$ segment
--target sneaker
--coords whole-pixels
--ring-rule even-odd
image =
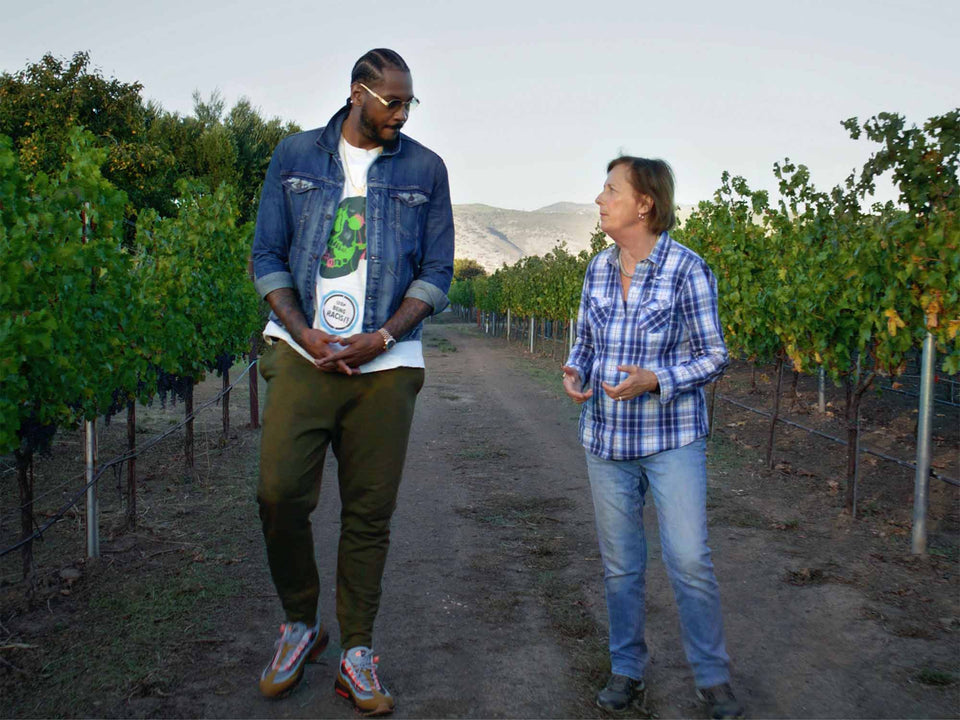
[[[305,663],[309,660],[314,660],[326,649],[329,639],[329,634],[320,622],[311,628],[302,622],[281,624],[280,629],[280,637],[276,643],[276,651],[271,661],[262,672],[259,684],[262,694],[269,697],[276,697],[284,694],[293,689],[302,677]]]
[[[742,718],[744,714],[744,707],[736,698],[729,683],[726,683],[706,688],[697,688],[697,698],[709,708],[709,717],[716,720],[721,720],[727,718]]]
[[[596,694],[596,705],[607,712],[622,713],[632,709],[642,709],[645,698],[645,685],[643,680],[636,680],[627,676],[616,674],[612,674],[604,688]]]
[[[356,711],[365,716],[388,714],[394,710],[395,702],[389,691],[383,686],[378,677],[376,667],[378,659],[368,647],[359,646],[344,651],[341,656],[339,673],[335,682],[335,692],[352,703]]]

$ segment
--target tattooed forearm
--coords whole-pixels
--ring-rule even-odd
[[[395,338],[400,338],[431,314],[433,308],[428,304],[416,298],[405,298],[397,310],[384,324],[384,328]]]
[[[294,339],[298,340],[303,330],[307,329],[307,323],[296,292],[293,288],[280,288],[269,293],[265,298],[284,326]]]

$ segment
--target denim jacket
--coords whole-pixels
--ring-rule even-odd
[[[446,166],[439,156],[402,133],[371,165],[367,179],[366,229],[367,249],[367,280],[363,332],[374,332],[392,316],[406,296],[424,301],[437,314],[448,305],[447,295],[453,275],[454,229]],[[290,287],[296,290],[309,327],[314,325],[316,282],[319,261],[325,250],[344,185],[344,173],[338,150],[341,129],[350,107],[344,106],[325,127],[292,135],[281,141],[273,153],[262,192],[253,244],[253,263],[256,289],[262,297],[276,289]],[[419,325],[398,340],[419,339],[423,328]],[[270,319],[279,322],[274,312]]]

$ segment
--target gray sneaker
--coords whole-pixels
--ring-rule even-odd
[[[374,655],[371,649],[364,646],[359,646],[342,651],[339,671],[334,687],[336,694],[351,702],[357,712],[365,716],[382,715],[392,713],[395,707],[394,698],[380,680],[377,671],[378,657]]]
[[[276,643],[276,649],[270,662],[263,670],[259,683],[262,694],[268,697],[275,697],[283,695],[293,689],[302,677],[305,664],[309,660],[315,660],[327,646],[330,636],[320,621],[311,628],[302,622],[286,623],[280,626],[280,636]]]
[[[744,707],[736,698],[729,683],[725,683],[707,688],[698,688],[696,692],[698,699],[707,706],[709,713],[708,717],[714,720],[721,720],[729,718],[742,718],[744,714]]]
[[[624,713],[631,709],[643,709],[645,697],[645,685],[643,680],[636,680],[627,676],[616,674],[612,674],[605,687],[598,692],[596,698],[596,705],[607,712],[618,713]]]

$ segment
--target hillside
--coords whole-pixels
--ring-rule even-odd
[[[575,253],[588,248],[590,239],[599,219],[597,205],[559,202],[533,211],[510,210],[481,204],[453,205],[453,211],[456,234],[456,257],[475,259],[490,272],[505,263],[509,265],[527,255],[544,255],[561,242],[565,242],[568,250]],[[680,207],[679,213],[682,218],[689,214],[690,208]]]

